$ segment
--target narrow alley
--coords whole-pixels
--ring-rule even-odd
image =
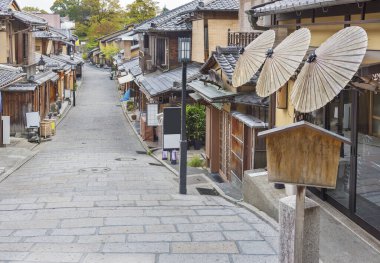
[[[178,183],[174,180],[176,176],[164,167],[155,165],[156,160],[145,154],[138,154],[144,150],[125,118],[121,109],[115,83],[107,78],[109,73],[86,65],[83,84],[77,95],[77,106],[72,108],[60,125],[57,134],[52,141],[41,145],[38,154],[0,184],[0,261],[47,262],[163,262],[167,263],[174,262],[277,262],[276,245],[278,234],[272,227],[253,214],[226,201],[221,197],[194,195],[178,195]]]

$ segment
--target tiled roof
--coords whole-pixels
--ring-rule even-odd
[[[75,65],[82,64],[84,63],[83,59],[80,58],[76,56],[73,56],[73,60],[69,55],[59,54],[61,55],[51,55],[51,58],[57,60],[64,62],[71,65]]]
[[[203,98],[207,101],[210,102],[218,102],[228,100],[233,97],[237,95],[237,94],[232,92],[221,89],[217,86],[213,84],[201,81],[202,80],[196,80],[189,83],[188,82],[188,86],[192,88],[194,90]]]
[[[262,16],[272,14],[292,12],[305,10],[309,9],[326,7],[339,5],[352,3],[367,2],[372,0],[347,0],[343,1],[339,0],[279,0],[281,1],[272,2],[265,5],[260,5],[251,9],[250,13],[252,13],[256,16]]]
[[[123,63],[118,69],[121,71],[123,70],[127,72],[132,68],[138,66],[139,64],[139,58],[137,57],[135,58],[134,58]]]
[[[37,84],[31,83],[15,83],[3,89],[3,91],[14,92],[19,91],[17,92],[28,91],[33,91],[37,88]]]
[[[149,97],[153,97],[171,91],[179,91],[181,86],[182,76],[182,68],[181,67],[165,72],[157,71],[143,76],[138,79],[139,85],[142,91]],[[197,63],[190,63],[187,68],[188,79],[192,79],[199,74],[200,65]]]
[[[237,0],[210,0],[208,1],[204,1],[204,5],[203,7],[199,5],[197,8],[199,10],[203,10],[222,11],[237,11],[239,8],[239,1]]]
[[[33,14],[26,12],[16,11],[12,11],[14,17],[19,20],[25,23],[35,25],[47,25],[47,21]]]
[[[9,6],[13,0],[0,0],[0,10],[5,10],[6,12],[9,8]]]
[[[263,98],[258,96],[256,92],[249,92],[251,93],[241,94],[240,94],[234,98],[234,102],[240,104],[252,105],[268,107],[269,105],[269,97],[265,97]]]
[[[190,12],[194,10],[197,7],[200,0],[193,0],[193,1],[164,13],[158,16],[148,20],[137,26],[135,29],[136,32],[146,31],[150,29],[156,25],[157,26],[167,22],[169,20],[183,13]]]
[[[52,71],[47,71],[45,72],[41,72],[30,77],[30,81],[31,81],[40,85],[44,83],[57,77],[57,73],[56,73]]]
[[[142,70],[140,66],[139,65],[131,68],[129,69],[131,70],[129,70],[131,74],[135,77],[136,77],[142,74]]]
[[[136,32],[149,31],[147,30],[156,31],[188,31],[192,29],[192,24],[189,19],[192,12],[207,11],[234,11],[238,12],[239,6],[238,0],[195,0],[186,4],[162,14],[143,23],[136,27]]]
[[[10,84],[21,79],[22,78],[26,76],[26,74],[24,74],[21,68],[17,68],[0,64],[0,89],[5,87]]]
[[[239,48],[237,47],[230,47],[224,48],[218,47],[217,46],[216,51],[213,52],[211,57],[206,62],[202,67],[201,72],[205,74],[207,74],[210,69],[217,63],[218,63],[224,73],[229,78],[227,79],[232,80],[232,75],[233,75],[236,64],[239,57]]]
[[[240,54],[239,53],[240,48],[238,47],[233,46],[224,48],[218,46],[214,52],[213,52],[211,57],[207,60],[203,66],[202,65],[201,72],[204,74],[208,74],[209,70],[216,64],[218,64],[230,83],[232,82],[232,77]],[[255,74],[250,81],[251,84],[255,84],[258,78]]]
[[[65,71],[71,69],[71,66],[68,64],[62,61],[55,59],[52,58],[48,56],[42,55],[43,59],[45,62],[46,63],[45,66],[52,69],[53,70],[63,70]],[[41,54],[36,52],[35,53],[35,63],[38,63],[41,57]]]

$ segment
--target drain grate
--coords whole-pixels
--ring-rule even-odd
[[[136,158],[128,157],[121,157],[114,159],[117,161],[136,161],[137,159]]]
[[[213,187],[212,189],[208,188],[196,188],[198,192],[202,195],[206,195],[219,196],[219,194]]]
[[[146,154],[146,151],[136,151],[137,154]]]
[[[148,163],[149,165],[154,166],[165,166],[163,164],[157,163]]]
[[[111,171],[111,169],[107,167],[90,167],[86,168],[83,168],[78,171],[81,173],[103,173]]]

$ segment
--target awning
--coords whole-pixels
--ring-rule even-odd
[[[198,93],[194,92],[196,93],[190,93],[189,96],[194,99],[194,101],[198,102],[198,101],[202,100],[202,95],[201,97]]]
[[[236,111],[232,111],[234,112],[231,112],[231,116],[238,120],[242,122],[246,125],[251,128],[266,128],[268,127],[268,123],[266,123],[250,115],[244,114]]]
[[[15,83],[1,90],[4,92],[26,92],[33,91],[37,88],[37,84],[29,83]]]
[[[201,96],[207,101],[210,102],[219,102],[235,96],[239,94],[220,89],[218,86],[205,82],[197,80],[196,80],[189,83],[188,82],[188,86],[194,89]]]
[[[56,82],[59,78],[59,75],[57,75],[51,79],[52,82]]]
[[[127,75],[119,78],[118,79],[119,84],[122,84],[133,81],[134,79],[132,75],[130,74]]]

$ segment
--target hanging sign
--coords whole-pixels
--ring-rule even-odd
[[[147,104],[147,125],[150,126],[157,126],[159,125],[158,120],[157,113],[158,115],[158,104]]]

